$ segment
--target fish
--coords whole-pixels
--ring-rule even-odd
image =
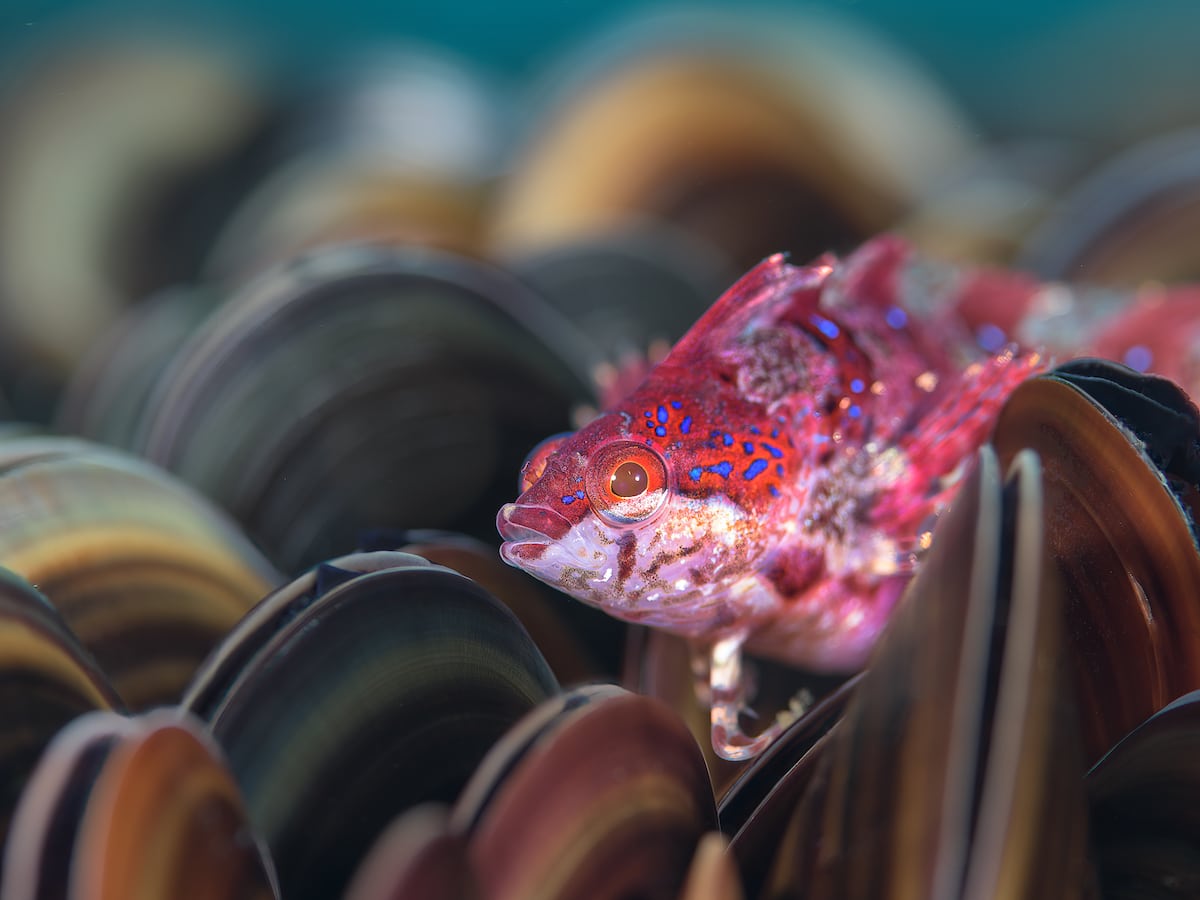
[[[980,292],[961,280],[949,284],[914,265],[910,247],[889,235],[869,242],[844,259],[827,254],[806,265],[792,265],[782,253],[768,257],[733,284],[633,389],[576,432],[549,438],[531,452],[520,472],[520,496],[496,516],[504,561],[615,618],[680,634],[703,660],[715,751],[732,760],[759,754],[790,722],[787,714],[753,735],[741,725],[748,708],[745,652],[815,672],[850,673],[863,666],[932,539],[932,529],[990,432],[1005,400],[1021,382],[1050,368],[1050,355],[967,323],[959,308],[968,298],[977,309]],[[1021,279],[1000,282],[1000,296],[1035,305],[1041,285]]]

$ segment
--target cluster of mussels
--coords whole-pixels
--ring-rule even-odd
[[[1073,362],[1022,384],[1010,398],[866,670],[848,680],[820,678],[762,662],[755,701],[767,709],[809,688],[820,700],[758,759],[738,765],[714,758],[684,643],[586,610],[499,562],[493,523],[527,452],[632,370],[628,355],[679,335],[748,264],[781,249],[802,260],[894,228],[929,252],[1120,285],[1200,274],[1187,226],[1197,204],[1176,202],[1197,180],[1195,136],[1161,139],[1119,160],[987,152],[942,95],[892,50],[825,20],[657,23],[580,54],[528,103],[521,137],[499,91],[449,59],[410,50],[298,98],[282,98],[200,47],[83,41],[33,60],[4,96],[0,192],[0,898],[281,898],[285,900],[706,900],[919,897],[1167,898],[1200,895],[1200,506],[1200,416],[1182,389],[1113,364]]]

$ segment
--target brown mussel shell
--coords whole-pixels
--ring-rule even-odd
[[[4,900],[63,897],[73,900],[150,900],[163,897],[215,900],[273,900],[279,896],[270,863],[250,830],[238,788],[214,744],[194,720],[173,710],[159,710],[133,721],[107,712],[82,717],[63,729],[48,748],[23,797],[14,822],[20,830],[5,852],[12,865],[0,890]]]
[[[0,531],[0,563],[37,586],[96,660],[131,710],[176,701],[193,673],[215,644],[280,577],[228,519],[201,496],[153,466],[114,450],[78,440],[30,436],[0,442],[0,505],[12,523]]]
[[[1200,686],[1200,607],[1195,602],[1196,585],[1200,583],[1200,552],[1172,483],[1185,481],[1187,447],[1197,441],[1196,413],[1190,408],[1191,439],[1187,438],[1190,401],[1168,382],[1139,375],[1112,363],[1072,363],[1060,374],[1029,380],[1016,390],[1000,414],[993,439],[1001,461],[1012,460],[1022,448],[1032,448],[1043,460],[1048,519],[1045,538],[1066,591],[1067,646],[1073,662],[1085,754],[1093,762],[1129,731],[1172,700]],[[1178,437],[1157,445],[1136,436],[1139,428],[1147,437],[1174,421],[1164,434]],[[1129,424],[1104,409],[1106,400]],[[1150,457],[1156,453],[1171,478]]]
[[[702,834],[715,829],[716,817],[711,788],[700,750],[682,721],[660,702],[607,685],[577,689],[536,710],[493,750],[464,791],[452,821],[468,835],[468,854],[484,895],[495,900],[554,900],[641,897],[651,900],[674,900],[679,894]]]
[[[459,900],[478,900],[481,896],[470,868],[464,837],[450,828],[450,813],[448,807],[438,804],[426,804],[407,811],[385,830],[358,869],[344,896],[344,900]]]

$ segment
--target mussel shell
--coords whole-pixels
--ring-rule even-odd
[[[384,831],[358,869],[344,896],[344,900],[405,900],[410,897],[425,900],[477,900],[480,895],[470,868],[464,837],[449,828],[449,808],[438,804],[427,804],[408,810]]]
[[[631,351],[644,351],[652,340],[675,342],[708,308],[716,297],[736,279],[737,272],[704,254],[704,246],[667,226],[642,223],[628,230],[585,241],[575,241],[516,256],[506,261],[511,270],[545,296],[561,313],[600,345],[608,359],[615,362]]]
[[[1085,828],[1077,734],[1071,713],[1068,673],[1061,670],[1060,590],[1044,544],[1040,469],[1032,452],[1019,455],[1008,487],[1002,487],[994,455],[986,448],[950,510],[939,520],[929,554],[909,587],[821,757],[820,770],[798,807],[779,851],[767,897],[1083,896]]]
[[[145,408],[164,371],[183,344],[212,311],[218,301],[216,292],[208,289],[176,287],[156,294],[124,311],[90,349],[74,369],[60,397],[55,416],[56,426],[61,433],[78,435],[128,450],[138,445],[137,430],[142,421]]]
[[[444,568],[398,554],[381,554],[389,567],[373,570],[361,556],[353,569],[331,565],[317,569],[318,585],[298,586],[266,601],[259,626],[236,631],[217,653],[215,672],[228,671],[234,678],[220,691],[196,691],[188,699],[208,698],[200,709],[227,755],[246,796],[251,817],[271,849],[285,897],[337,896],[384,827],[405,809],[426,802],[451,802],[491,745],[520,716],[558,689],[551,672],[513,615],[473,582]],[[236,643],[249,639],[251,652],[240,653]],[[236,675],[227,661],[243,658]]]
[[[1116,898],[1190,896],[1200,891],[1200,773],[1196,761],[1200,756],[1200,692],[1193,692],[1164,707],[1119,742],[1087,773],[1086,784],[1091,811],[1091,842],[1103,896]]]
[[[23,580],[0,567],[0,716],[5,734],[0,761],[0,845],[3,841],[17,797],[43,750],[60,728],[76,717],[92,710],[122,709],[121,700],[89,654],[48,601]]]
[[[5,899],[68,896],[76,900],[169,897],[268,899],[279,897],[269,860],[248,827],[243,800],[215,745],[195,721],[172,710],[160,710],[132,721],[113,714],[92,714],[68,725],[48,748],[22,799],[14,824],[22,829],[6,852],[16,867],[3,884]]]
[[[83,645],[89,649],[126,703],[134,709],[176,701],[195,669],[221,637],[278,579],[278,575],[223,514],[198,494],[152,466],[109,449],[70,439],[27,437],[0,442],[0,501],[7,523],[0,531],[0,563],[35,584],[48,598]]]
[[[468,833],[469,855],[484,895],[495,900],[565,900],[569,898],[677,897],[702,834],[715,829],[716,813],[702,754],[683,722],[660,702],[611,687],[592,687],[573,692],[530,714],[512,739],[496,746],[464,792],[453,821]]]
[[[747,268],[771,252],[791,251],[802,259],[849,245],[892,223],[915,195],[970,145],[966,130],[937,88],[884,43],[829,15],[761,11],[754,17],[688,12],[659,14],[584,48],[547,76],[552,101],[539,110],[538,125],[500,190],[491,234],[501,253],[604,234],[644,219],[670,222],[709,244],[739,268]],[[871,108],[869,130],[848,110]]]
[[[1166,420],[1185,430],[1189,415],[1181,408],[1177,419],[1150,394],[1139,405],[1132,381],[1099,390],[1070,369],[1062,375],[1032,379],[1016,389],[998,418],[993,438],[1000,460],[1010,460],[1023,448],[1033,448],[1043,460],[1047,511],[1051,514],[1045,537],[1066,590],[1067,644],[1073,663],[1086,757],[1090,763],[1166,703],[1200,686],[1200,609],[1194,601],[1196,584],[1200,584],[1200,555],[1180,501],[1147,451],[1169,461],[1171,451],[1162,444],[1146,444],[1133,433],[1140,428],[1148,436]],[[1087,393],[1089,389],[1113,403],[1117,412],[1130,417],[1131,426],[1124,425]],[[1173,466],[1177,481],[1186,469],[1185,460]],[[1176,441],[1171,446],[1182,453],[1188,442]],[[1121,374],[1115,364],[1101,364],[1111,373]]]
[[[225,505],[282,567],[294,571],[356,547],[358,534],[369,528],[454,527],[492,536],[495,509],[512,494],[511,478],[533,443],[564,427],[572,400],[589,395],[585,380],[598,354],[588,341],[525,286],[495,268],[432,251],[362,247],[327,248],[267,274],[225,304],[181,352],[146,411],[144,453]]]

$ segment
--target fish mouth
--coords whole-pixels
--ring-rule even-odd
[[[511,565],[518,566],[541,557],[552,544],[566,535],[570,530],[570,523],[558,513],[544,506],[515,503],[507,503],[499,510],[496,522],[498,531],[505,541],[500,548],[501,557]]]

